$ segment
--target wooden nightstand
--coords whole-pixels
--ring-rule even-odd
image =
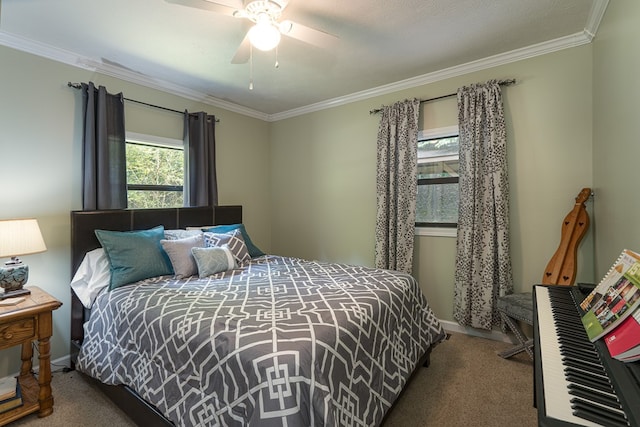
[[[53,398],[51,392],[50,339],[52,335],[52,312],[63,304],[36,286],[28,286],[32,294],[24,296],[25,300],[15,305],[5,306],[0,306],[0,350],[22,344],[21,358],[22,362],[19,377],[24,405],[0,414],[0,425],[4,425],[26,415],[37,411],[40,418],[50,415],[53,411]],[[39,356],[39,365],[38,380],[32,373],[32,341],[37,341]]]

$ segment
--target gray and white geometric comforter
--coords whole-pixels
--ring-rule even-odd
[[[429,307],[417,283],[411,276],[398,272],[264,255],[239,268],[203,279],[196,276],[180,280],[167,276],[150,279],[103,293],[96,300],[90,319],[85,325],[85,337],[76,368],[108,384],[127,384],[178,426],[240,425],[281,426],[377,426],[393,403],[421,357],[429,347],[443,339],[444,331]]]

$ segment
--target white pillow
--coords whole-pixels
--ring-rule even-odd
[[[173,229],[164,231],[165,239],[170,240],[176,240],[194,236],[196,235],[200,235],[204,232],[198,229],[191,230],[187,229],[186,230],[182,229]]]
[[[196,263],[191,251],[192,247],[204,247],[204,242],[202,233],[193,236],[174,240],[161,240],[160,242],[163,248],[168,255],[172,264],[176,278],[179,279],[197,274],[198,270]]]
[[[105,288],[109,286],[111,275],[109,261],[103,248],[98,248],[87,253],[73,278],[70,285],[82,303],[86,308],[90,308],[98,294]]]

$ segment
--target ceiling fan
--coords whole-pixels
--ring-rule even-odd
[[[164,0],[168,2],[199,9],[207,10],[237,18],[247,19],[254,23],[247,33],[235,54],[231,62],[235,64],[245,63],[250,59],[252,46],[260,50],[267,51],[274,49],[279,43],[282,35],[296,39],[323,48],[328,47],[337,40],[336,36],[327,33],[289,20],[281,20],[282,15],[290,0],[188,0]]]

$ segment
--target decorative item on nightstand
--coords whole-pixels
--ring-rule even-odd
[[[18,256],[38,253],[46,251],[46,247],[43,239],[36,219],[15,219],[13,220],[0,220],[0,257],[10,257],[12,258],[0,267],[0,299],[13,297],[30,293],[28,289],[23,289],[24,284],[28,281],[28,266],[21,261]]]

